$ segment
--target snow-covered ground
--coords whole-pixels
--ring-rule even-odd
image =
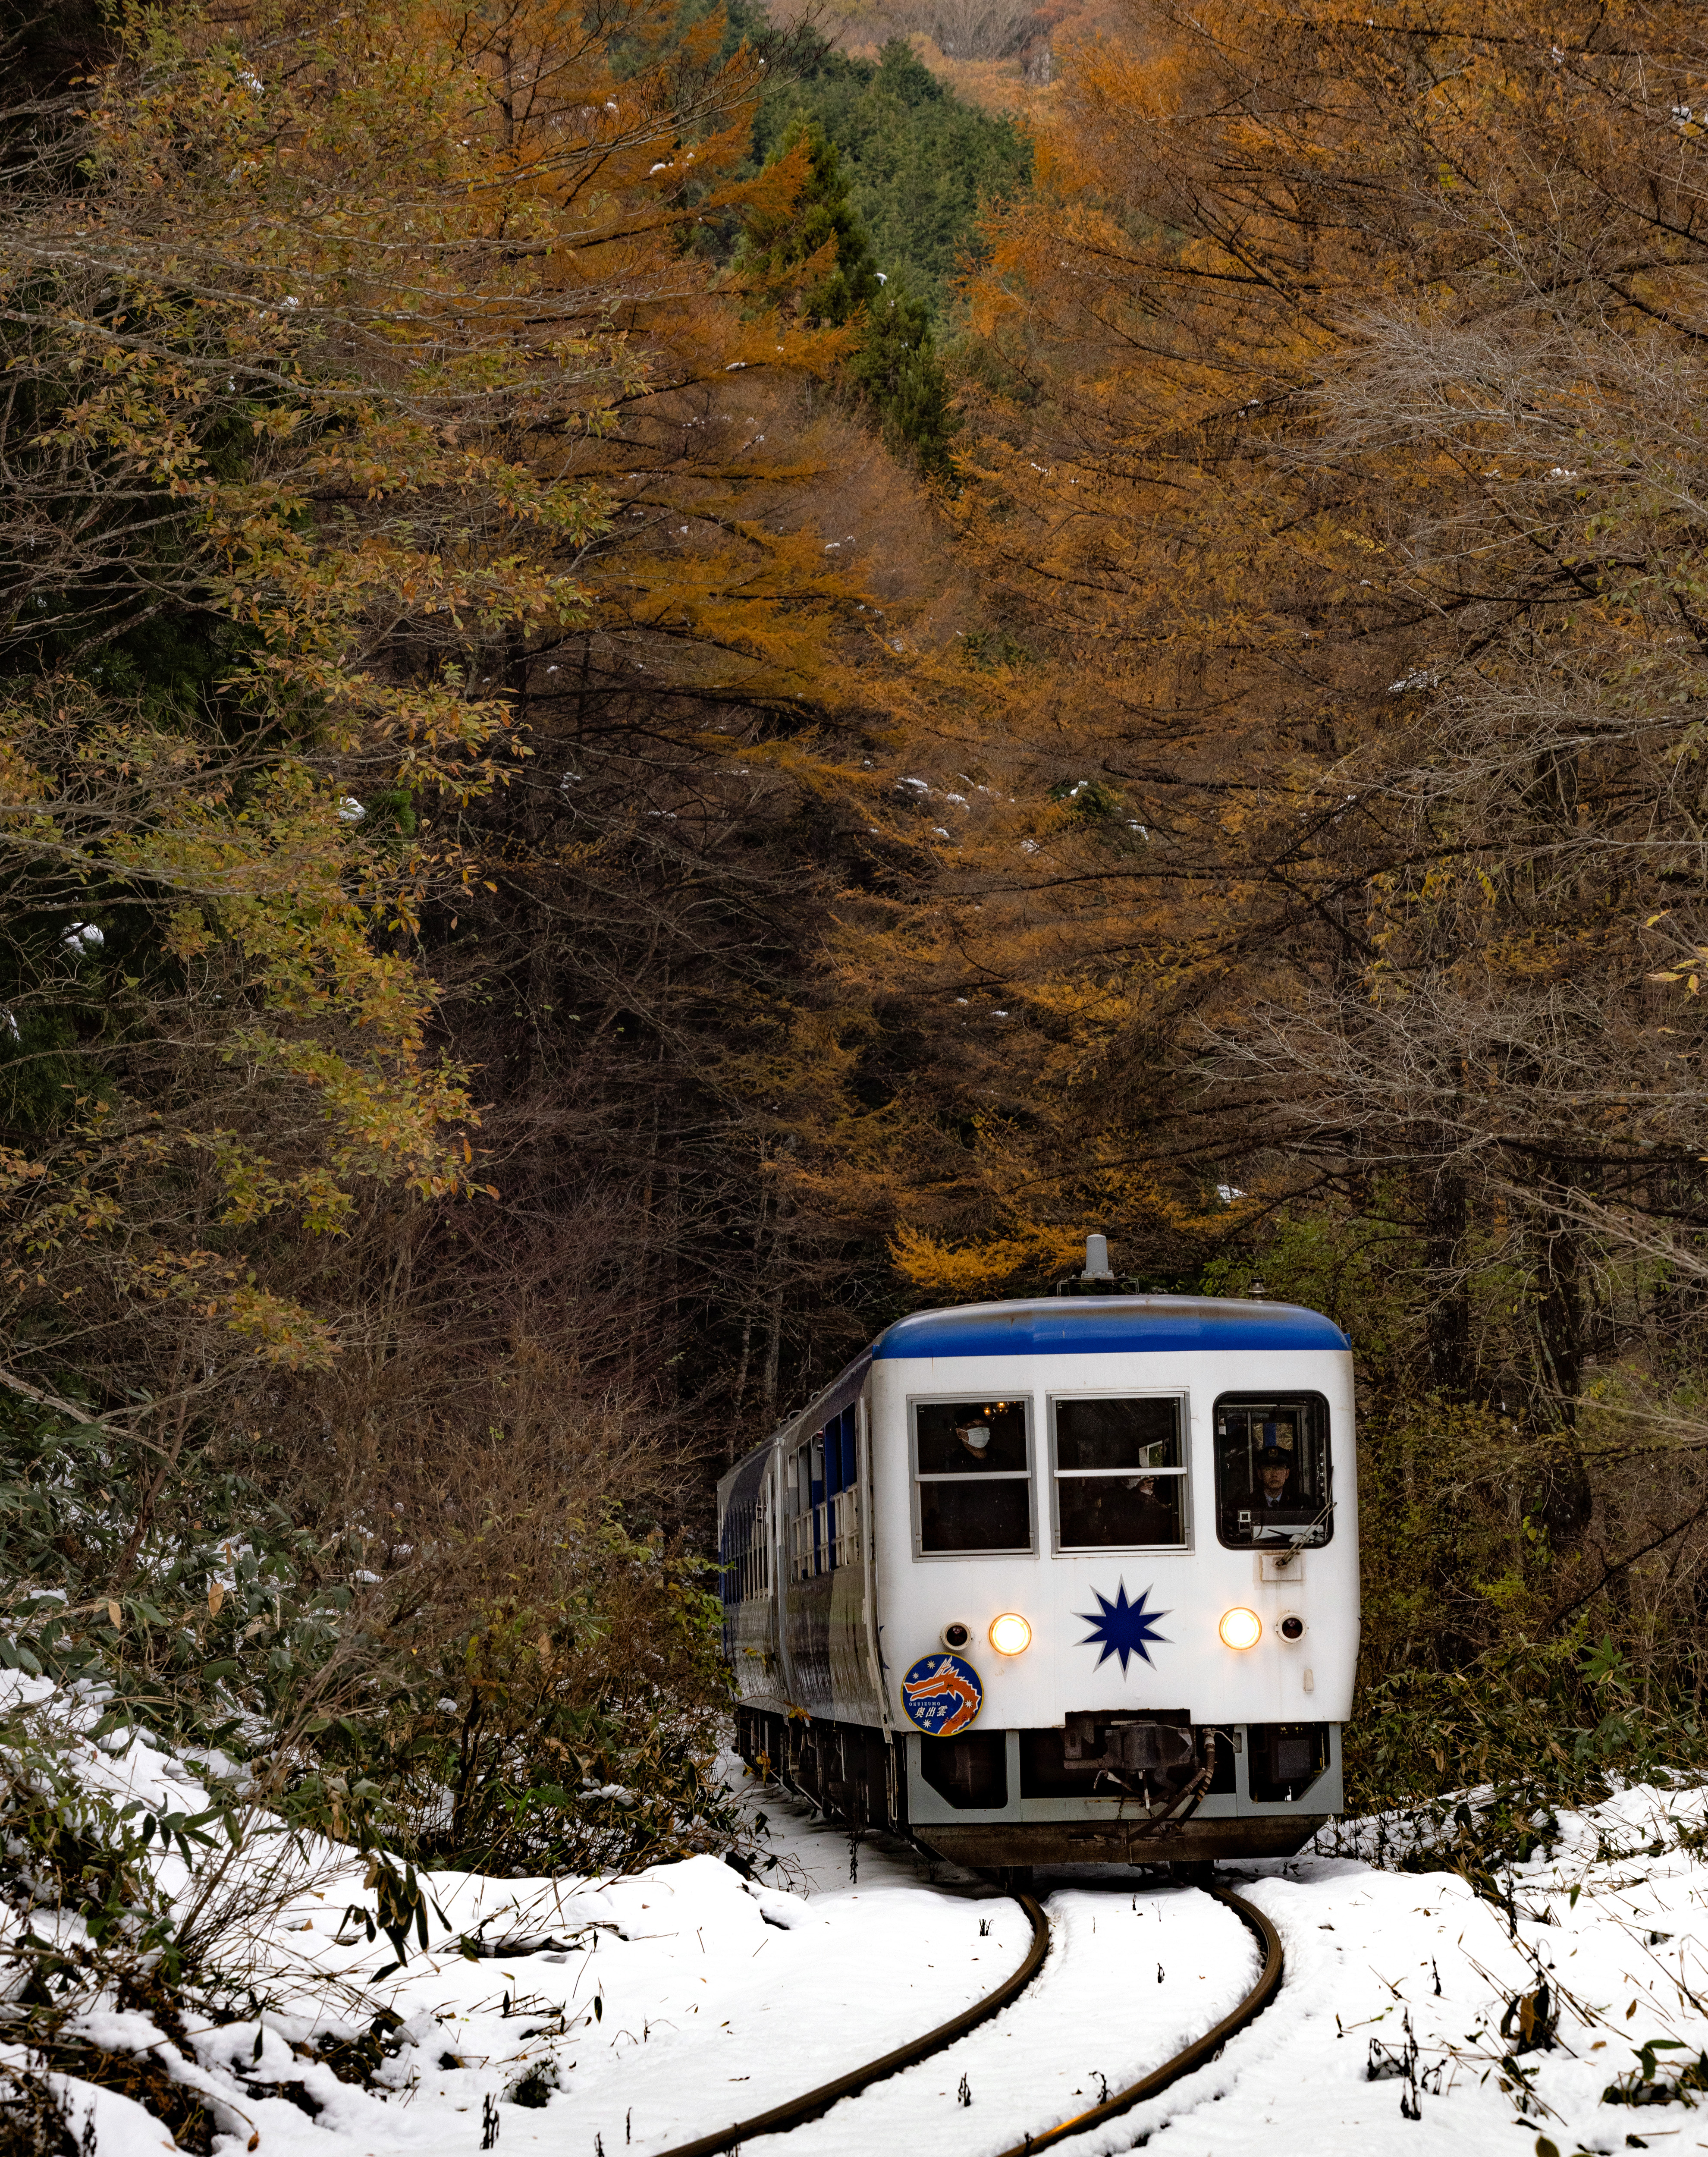
[[[948,2019],[1016,1966],[1030,1930],[1013,1902],[898,1845],[850,1840],[772,1792],[749,1791],[776,1861],[760,1884],[706,1856],[617,1880],[499,1881],[435,1873],[430,1951],[381,1979],[391,1949],[340,1923],[348,1904],[372,1905],[360,1868],[334,1847],[310,1848],[270,1902],[256,1856],[230,1881],[230,1959],[254,1969],[274,2005],[257,2021],[191,2029],[180,2046],[140,2013],[95,2005],[82,2028],[111,2051],[144,2051],[203,2094],[219,2129],[216,2150],[286,2157],[547,2149],[568,2157],[647,2157],[760,2112]],[[1271,1918],[1286,1943],[1287,1980],[1278,2000],[1211,2064],[1124,2118],[1059,2146],[1098,2157],[1167,2130],[1170,2157],[1262,2150],[1268,2157],[1340,2157],[1385,2149],[1530,2155],[1543,2135],[1562,2152],[1708,2149],[1708,2108],[1606,2105],[1602,2092],[1648,2057],[1664,2077],[1708,2045],[1708,1865],[1689,1846],[1708,1830],[1708,1791],[1633,1789],[1586,1815],[1563,1815],[1551,1849],[1512,1874],[1515,1924],[1451,1872],[1392,1873],[1336,1854],[1223,1870]],[[1053,1939],[1046,1969],[1015,2004],[949,2050],[846,2102],[789,2137],[748,2140],[743,2156],[838,2157],[924,2146],[936,2157],[990,2157],[1138,2077],[1229,2010],[1256,1974],[1254,1943],[1232,1914],[1203,1894],[1090,1871],[1041,1878]],[[61,1710],[64,1752],[90,1788],[190,1813],[204,1801],[191,1772],[140,1738],[114,1755],[79,1737],[95,1713],[13,1675],[5,1696]],[[382,2000],[404,2018],[404,2045],[370,2092],[292,2051],[315,2031],[359,2032]],[[93,2107],[97,2157],[150,2157],[170,2139],[136,2103],[67,2077],[59,2082],[75,2128]],[[528,1953],[469,1961],[454,1943],[478,1931],[486,1941],[550,1941]],[[1551,2046],[1514,2052],[1525,2034],[1545,2035],[1537,1991],[1560,2018]],[[160,1875],[172,1892],[189,1892],[189,1874],[174,1856]],[[36,1911],[34,1930],[75,1936],[76,1923]],[[1372,2039],[1402,2072],[1369,2080]]]

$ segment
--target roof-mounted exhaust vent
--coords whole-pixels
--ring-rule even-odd
[[[1104,1235],[1093,1233],[1086,1238],[1085,1269],[1080,1274],[1068,1273],[1055,1284],[1057,1295],[1131,1295],[1139,1292],[1139,1282],[1133,1277],[1115,1275],[1111,1268],[1108,1238]]]

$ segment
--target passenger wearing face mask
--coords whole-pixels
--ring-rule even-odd
[[[980,1465],[985,1465],[992,1434],[988,1423],[956,1426],[956,1436],[962,1448]]]

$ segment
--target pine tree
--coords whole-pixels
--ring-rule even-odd
[[[878,270],[865,224],[853,208],[839,152],[816,121],[795,121],[770,169],[805,168],[790,208],[751,214],[737,268],[776,290],[792,285],[798,312],[809,323],[855,331],[841,377],[872,409],[888,442],[912,455],[927,475],[946,479],[952,471],[948,445],[954,429],[947,380],[931,332],[925,303]]]
[[[879,267],[925,301],[935,331],[958,314],[954,287],[966,259],[981,255],[980,219],[990,208],[1024,192],[1031,173],[1031,145],[1011,121],[962,103],[923,64],[906,41],[896,38],[885,46],[876,65],[813,42],[766,90],[755,124],[755,149],[762,162],[773,156],[795,122],[803,117],[818,124],[838,149],[854,208],[866,225]]]
[[[784,203],[749,214],[744,242],[737,259],[738,270],[762,278],[770,289],[793,286],[796,311],[807,322],[839,327],[846,325],[881,291],[880,279],[865,226],[851,207],[838,151],[815,122],[800,119],[790,130],[771,167],[793,166],[805,175]]]
[[[954,476],[949,445],[955,426],[946,374],[936,352],[927,307],[899,281],[886,281],[879,298],[871,306],[861,342],[844,364],[843,374],[880,414],[886,438],[893,447],[910,449],[925,475],[949,481]]]

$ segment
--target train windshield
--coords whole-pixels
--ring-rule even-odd
[[[1227,1395],[1217,1399],[1215,1413],[1218,1536],[1224,1545],[1313,1547],[1328,1542],[1334,1528],[1328,1405],[1319,1393],[1284,1396]]]
[[[1031,1480],[1027,1403],[1006,1400],[917,1403],[914,1411],[919,1549],[922,1554],[1029,1551],[1031,1547]]]
[[[1182,1402],[1176,1397],[1056,1399],[1052,1409],[1057,1546],[1062,1550],[1184,1545],[1187,1537],[1187,1480],[1182,1430]]]

